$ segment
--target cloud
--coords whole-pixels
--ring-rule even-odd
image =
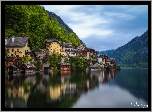
[[[148,28],[148,6],[146,5],[45,5],[44,8],[49,11],[53,12],[62,18],[62,19],[78,36],[87,46],[87,47],[91,47],[96,50],[101,51],[111,49],[115,49],[125,44],[130,41],[130,40],[136,36],[139,36],[145,32]]]

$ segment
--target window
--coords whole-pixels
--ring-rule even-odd
[[[17,49],[17,52],[19,52],[19,49]]]
[[[14,55],[15,54],[11,54],[12,58]]]
[[[9,49],[6,50],[9,52]]]
[[[12,52],[14,52],[14,49],[12,49]]]

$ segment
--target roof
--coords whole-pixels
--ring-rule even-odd
[[[10,65],[9,67],[18,68],[14,65]]]
[[[62,47],[62,43],[55,39],[51,39],[53,40],[46,40],[46,43],[49,43],[56,42],[60,44]]]
[[[36,67],[32,64],[29,64],[25,63],[20,66],[20,67],[24,65],[28,68],[34,68]]]
[[[4,61],[12,61],[17,58],[15,57],[8,57],[4,59],[6,60]]]
[[[43,54],[38,54],[36,57],[40,59],[43,59],[44,56],[45,58],[46,54],[45,53]]]
[[[7,44],[4,46],[9,47],[24,47],[25,46],[27,41],[28,41],[28,37],[15,37],[14,42],[12,42],[12,36],[11,38],[7,38]]]
[[[107,59],[108,62],[113,61],[115,60],[112,59]]]
[[[49,64],[44,64],[44,67],[49,67]]]
[[[99,68],[97,66],[93,65],[94,66],[90,66],[90,68]]]
[[[59,64],[62,65],[72,65],[69,63],[65,63],[63,64]]]

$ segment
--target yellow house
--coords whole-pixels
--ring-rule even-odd
[[[24,57],[26,53],[26,52],[30,52],[29,39],[28,37],[10,37],[12,38],[8,38],[6,41],[5,39],[5,46],[6,50],[10,51],[9,52],[8,55],[10,57]]]
[[[57,40],[46,40],[46,49],[50,52],[48,53],[53,53],[54,50],[57,54],[58,54],[66,56],[66,52],[64,50],[63,44]]]

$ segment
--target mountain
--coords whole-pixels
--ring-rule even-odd
[[[59,24],[62,28],[66,29],[66,31],[70,33],[74,33],[72,29],[71,28],[70,29],[68,25],[64,23],[64,21],[59,17],[61,16],[57,16],[54,12],[48,11],[46,9],[46,11],[51,18],[56,18]]]
[[[54,19],[55,18],[58,22],[60,27],[64,28],[68,33],[74,33],[76,36],[76,33],[66,24],[64,22],[60,17],[61,16],[56,15],[54,12],[48,11],[46,9],[46,11],[48,14],[50,18]],[[82,41],[82,40],[79,39],[80,43],[85,45]]]
[[[138,37],[138,36],[134,38],[126,44],[125,45],[118,48],[113,51],[109,52],[107,52],[107,54],[109,57],[110,58],[115,58],[117,65],[123,67],[146,67],[147,69],[148,65],[148,29],[145,33]]]
[[[113,51],[114,51],[114,49],[110,49],[112,50],[101,51],[98,53],[103,54],[107,54]]]
[[[76,47],[85,44],[79,38],[73,31],[73,30],[68,27],[59,16],[58,16],[54,13],[50,12],[48,15],[48,11],[46,11],[44,7],[39,5],[5,5],[5,37],[8,38],[13,37],[11,36],[20,37],[29,37],[31,42],[32,49],[36,51],[38,51],[45,48],[45,43],[46,39],[48,40],[52,39],[56,39],[67,43],[71,43],[75,45]]]

